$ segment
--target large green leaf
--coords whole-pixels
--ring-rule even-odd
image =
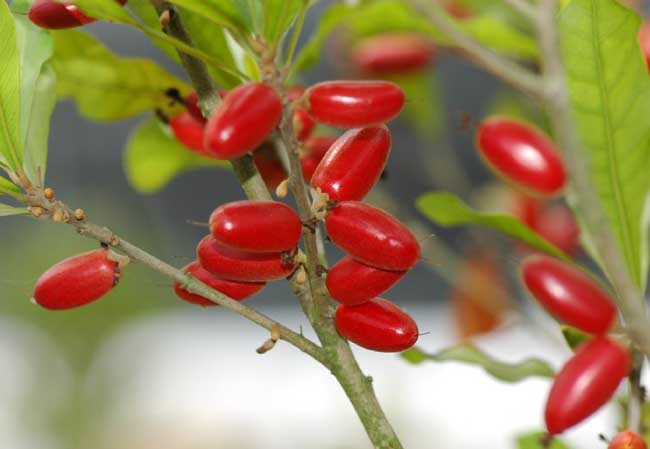
[[[14,170],[19,169],[22,165],[22,153],[23,149],[20,137],[20,57],[18,49],[15,22],[6,2],[0,2],[0,53],[2,60],[0,72],[0,165]]]
[[[153,193],[165,187],[175,176],[194,168],[210,166],[215,167],[230,167],[226,161],[218,161],[200,156],[184,147],[174,139],[157,119],[150,119],[139,125],[133,132],[126,147],[125,158],[125,169],[128,178],[133,187],[144,193]]]
[[[245,17],[243,17],[230,1],[216,0],[169,0],[169,1],[188,10],[192,11],[208,20],[218,27],[226,28],[230,31],[236,33],[241,33],[252,29],[252,24],[248,23]]]
[[[26,215],[30,212],[24,207],[15,207],[3,204],[0,204],[0,217],[8,216],[21,215]]]
[[[326,10],[309,42],[305,45],[296,61],[296,70],[305,70],[319,61],[326,38],[340,25],[344,25],[351,33],[352,37],[357,38],[368,35],[389,32],[417,32],[428,36],[440,45],[452,47],[456,44],[442,33],[420,13],[412,8],[405,2],[398,0],[377,0],[364,2],[356,6],[335,3]],[[458,27],[485,45],[500,53],[524,59],[537,59],[538,50],[532,38],[493,17],[484,16],[464,20],[456,23]]]
[[[456,346],[444,349],[436,353],[430,354],[424,352],[418,348],[412,348],[400,354],[404,359],[413,364],[420,364],[427,361],[438,362],[455,361],[480,366],[489,374],[493,377],[502,381],[511,383],[518,382],[530,377],[543,377],[550,378],[554,376],[554,371],[545,361],[534,358],[529,359],[516,363],[507,363],[495,360],[471,343],[463,343]]]
[[[0,176],[0,195],[7,195],[15,198],[22,201],[22,195],[20,189],[15,185],[4,177]]]
[[[129,0],[127,4],[128,8],[135,14],[144,25],[153,29],[160,26],[159,16],[150,0]],[[156,45],[169,57],[176,62],[180,62],[178,54],[174,46],[170,44],[166,41],[157,37],[152,37],[152,42]]]
[[[486,226],[500,231],[509,236],[520,240],[532,247],[565,260],[571,260],[565,253],[541,237],[521,222],[513,217],[508,215],[481,213],[470,208],[459,199],[451,194],[443,192],[432,192],[419,197],[416,204],[419,210],[431,220],[444,227],[454,227],[464,225],[477,225]]]
[[[268,42],[275,44],[280,43],[284,35],[285,35],[300,12],[302,8],[308,8],[308,0],[265,0],[264,5],[264,35]]]
[[[544,432],[536,432],[518,436],[516,440],[517,445],[517,449],[570,449],[567,445],[557,438],[554,438],[547,443],[548,439],[548,434]]]
[[[23,145],[23,167],[27,176],[32,182],[37,184],[45,174],[47,160],[48,140],[51,116],[56,100],[56,94],[55,87],[56,77],[54,72],[47,62],[52,55],[53,49],[52,38],[47,31],[36,26],[23,13],[15,13],[17,40],[20,56],[20,65],[21,79],[20,98],[21,110],[20,123],[21,141]],[[26,10],[31,2],[27,0],[16,0],[11,7],[16,11]]]
[[[589,166],[595,186],[624,255],[629,270],[639,286],[645,287],[648,268],[647,227],[642,224],[643,211],[649,187],[650,147],[650,113],[650,81],[637,39],[637,35],[641,20],[637,14],[611,0],[572,0],[560,14],[560,26],[563,55],[574,114],[590,162]],[[604,255],[594,253],[597,260]]]
[[[112,53],[93,37],[80,31],[69,30],[53,32],[55,51],[52,63],[58,77],[57,90],[60,97],[72,97],[76,102],[81,113],[88,118],[96,120],[116,120],[128,118],[158,108],[165,108],[169,101],[164,91],[173,87],[184,93],[189,91],[189,87],[152,61],[143,59],[121,58]]]

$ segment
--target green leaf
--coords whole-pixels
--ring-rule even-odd
[[[296,61],[296,70],[304,70],[314,65],[319,61],[323,46],[328,36],[339,26],[345,26],[351,33],[352,37],[357,39],[369,35],[388,32],[414,32],[429,36],[433,41],[442,46],[453,47],[454,43],[418,12],[401,0],[377,0],[359,3],[356,7],[337,3],[330,6],[323,15],[314,34],[302,50]],[[482,16],[455,22],[459,28],[485,45],[500,53],[519,58],[534,60],[538,57],[538,50],[533,39],[520,31],[492,17]]]
[[[560,440],[554,437],[548,446],[545,441],[548,437],[545,432],[536,432],[518,436],[516,440],[517,449],[570,449],[567,445]]]
[[[139,125],[133,132],[126,147],[125,158],[125,168],[127,176],[132,186],[143,193],[153,193],[163,188],[176,176],[191,169],[201,167],[219,167],[226,168],[230,165],[226,162],[202,157],[184,147],[174,139],[157,119],[150,119]]]
[[[307,8],[307,0],[264,0],[264,35],[269,43],[276,44],[281,42],[283,37],[288,31],[302,8]]]
[[[153,28],[160,27],[159,17],[153,5],[150,0],[129,0],[127,4],[128,8],[139,18],[142,23],[148,27]],[[164,40],[153,36],[151,39],[153,43],[161,49],[169,58],[178,63],[180,63],[180,59],[176,50],[175,47]]]
[[[47,159],[48,141],[51,115],[56,102],[56,93],[55,89],[56,77],[54,72],[47,62],[52,55],[53,49],[52,38],[47,31],[36,26],[23,14],[15,13],[17,40],[20,56],[21,84],[20,94],[21,112],[20,123],[21,141],[23,145],[23,167],[27,176],[33,183],[38,184],[45,175]],[[26,0],[16,0],[12,6],[20,11],[28,8],[31,2]]]
[[[27,215],[29,212],[27,208],[23,207],[15,207],[3,204],[0,204],[0,217],[8,216],[21,215]]]
[[[241,16],[237,9],[233,5],[230,1],[210,0],[168,0],[172,3],[182,7],[199,15],[219,27],[227,28],[229,31],[237,33],[244,33],[248,30],[252,30],[252,24],[246,22],[245,18]]]
[[[560,14],[560,29],[563,55],[574,114],[589,160],[592,179],[623,253],[629,270],[637,284],[644,290],[648,268],[648,230],[642,219],[650,181],[646,171],[650,164],[650,121],[642,118],[650,116],[650,81],[637,39],[637,35],[641,21],[637,14],[612,0],[572,0]],[[602,259],[603,255],[595,253],[594,258]]]
[[[0,55],[2,55],[2,67],[0,71],[0,165],[15,170],[19,169],[22,165],[22,154],[23,150],[20,138],[20,57],[18,49],[15,22],[6,2],[0,2]]]
[[[573,327],[566,325],[561,326],[562,333],[566,343],[573,351],[579,346],[584,343],[588,340],[591,339],[591,335]]]
[[[5,178],[0,175],[0,195],[7,195],[19,200],[23,199],[20,188]]]
[[[562,251],[541,237],[518,220],[508,215],[481,213],[470,208],[459,199],[451,194],[443,192],[432,192],[418,197],[416,204],[419,210],[432,221],[444,227],[453,227],[470,224],[491,227],[509,236],[520,240],[532,247],[567,261],[571,259]]]
[[[121,58],[112,53],[92,36],[79,31],[68,30],[53,32],[55,51],[52,64],[58,78],[57,91],[60,97],[69,97],[74,99],[82,115],[93,120],[117,120],[132,117],[146,111],[167,107],[169,99],[164,92],[170,88],[175,88],[185,93],[189,91],[189,87],[152,61],[143,59]]]
[[[429,355],[418,348],[412,348],[400,354],[402,358],[413,364],[420,364],[426,361],[438,362],[455,361],[482,367],[485,371],[493,377],[502,381],[512,383],[518,382],[529,377],[542,377],[551,378],[554,376],[554,372],[547,362],[535,358],[527,359],[517,363],[506,363],[493,359],[474,345],[470,343],[463,343]]]

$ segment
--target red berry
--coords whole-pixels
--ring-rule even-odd
[[[355,259],[363,263],[380,269],[398,271],[406,271],[413,267],[420,259],[420,248],[418,242],[408,228],[403,225],[395,218],[381,209],[357,201],[345,201],[340,203],[329,212],[325,222],[328,235],[331,240]]]
[[[282,104],[280,98],[272,87],[262,83],[246,83],[229,92],[213,113],[207,124],[205,138],[205,146],[216,157],[223,159],[231,159],[239,157],[251,151],[264,142],[269,135],[279,123],[282,115]]]
[[[616,317],[616,309],[608,294],[604,291],[596,281],[579,269],[565,262],[546,256],[539,256],[528,257],[522,265],[522,277],[527,288],[536,299],[556,318],[583,331],[596,334],[606,333],[611,327]]]
[[[572,211],[565,206],[561,205],[551,205],[544,208],[540,215],[533,229],[540,235],[555,246],[568,253],[573,253],[579,248],[580,242],[580,231]]]
[[[197,121],[205,123],[207,120],[204,116],[198,104],[198,99],[199,101],[198,95],[196,91],[192,91],[185,99],[187,110],[192,116]]]
[[[419,70],[426,66],[434,57],[435,47],[431,41],[416,34],[387,33],[369,37],[364,39],[353,48],[351,56],[352,62],[359,71],[370,74],[405,73]]]
[[[634,432],[628,430],[619,433],[611,440],[608,446],[608,449],[647,449],[646,443],[642,436]]]
[[[385,125],[377,125],[364,128],[353,129],[346,132],[334,142],[321,161],[311,179],[311,186],[329,195],[329,199],[336,201],[361,200],[372,188],[380,177],[388,159],[391,145],[391,138],[389,130]]]
[[[335,323],[337,330],[343,337],[352,342],[367,349],[383,352],[400,352],[413,346],[418,338],[418,327],[414,320],[401,309],[392,303],[382,298],[375,298],[370,301],[358,306],[339,305],[337,309],[335,319]]]
[[[33,297],[38,304],[45,308],[53,310],[63,310],[83,306],[100,298],[110,291],[120,278],[121,274],[117,263],[109,259],[107,250],[102,249],[92,251],[68,258],[58,263],[46,271],[37,281]]]
[[[642,25],[639,32],[638,37],[640,45],[648,67],[650,70],[650,22],[645,21]]]
[[[315,136],[309,138],[304,142],[303,147],[304,154],[301,158],[301,164],[303,176],[306,181],[310,181],[317,167],[329,148],[338,139],[333,136]]]
[[[378,269],[361,263],[356,261],[350,257],[346,256],[333,266],[329,271],[327,275],[326,284],[329,292],[332,298],[343,304],[352,306],[361,304],[367,302],[372,299],[385,292],[395,284],[405,275],[406,271],[390,271]]]
[[[50,29],[63,29],[77,27],[96,21],[96,19],[89,17],[84,14],[73,4],[65,2],[60,3],[54,0],[34,0],[29,10],[28,15],[29,19],[35,24],[40,27]],[[127,0],[117,0],[124,6]]]
[[[556,376],[546,404],[545,419],[548,432],[553,435],[558,434],[582,421],[591,415],[608,402],[615,392],[619,384],[628,373],[630,368],[630,358],[628,352],[616,343],[604,337],[598,337],[579,348],[575,354],[566,364]]]
[[[505,180],[530,193],[539,195],[550,196],[560,193],[566,183],[566,174],[562,160],[553,142],[540,131],[528,125],[509,119],[495,117],[487,120],[480,126],[477,135],[477,144],[479,152],[489,167]]]
[[[264,144],[253,153],[253,160],[259,172],[265,183],[270,190],[275,190],[280,183],[288,177],[281,162],[276,155],[274,146],[271,144]]]
[[[202,282],[232,299],[239,301],[246,299],[254,295],[263,289],[267,285],[263,282],[241,282],[231,281],[219,278],[204,269],[199,263],[195,261],[184,267],[184,271],[192,275]],[[199,295],[190,293],[182,288],[179,283],[175,283],[174,288],[176,295],[187,302],[203,306],[217,306],[217,304]]]
[[[302,224],[299,216],[292,208],[279,201],[259,201],[238,201],[229,203],[219,207],[212,214],[210,218],[210,226],[213,237],[221,244],[235,250],[249,252],[269,252],[274,253],[293,250],[301,238]]]
[[[317,84],[308,89],[305,95],[307,112],[316,122],[344,128],[360,127],[389,121],[398,115],[404,104],[405,99],[404,94],[400,87],[390,82],[384,81],[331,81]]]
[[[283,279],[290,275],[295,270],[295,263],[283,253],[251,253],[234,250],[220,244],[209,234],[202,239],[197,248],[197,258],[201,266],[213,274],[224,279],[243,282],[259,282]]]
[[[176,139],[187,148],[205,155],[209,155],[204,149],[204,137],[205,123],[196,119],[188,110],[171,118],[169,124]]]

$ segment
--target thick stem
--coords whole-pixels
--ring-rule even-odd
[[[627,406],[627,421],[629,429],[641,435],[644,433],[643,416],[643,410],[645,399],[645,390],[641,383],[641,379],[644,356],[636,350],[633,355],[633,367],[628,377],[629,383],[629,398]]]

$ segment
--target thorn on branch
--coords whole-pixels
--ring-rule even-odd
[[[271,330],[271,337],[262,344],[256,351],[259,354],[264,354],[268,352],[274,348],[276,343],[281,337],[280,327],[278,323],[274,323]]]

